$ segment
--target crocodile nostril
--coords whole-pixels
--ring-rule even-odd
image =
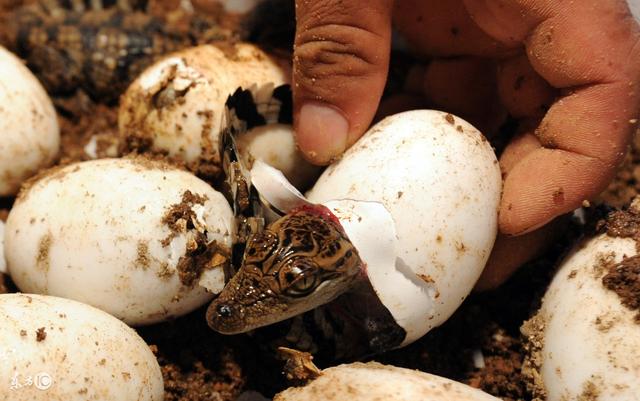
[[[226,317],[230,317],[232,314],[232,310],[230,306],[225,304],[224,304],[217,306],[217,311],[219,315],[220,316],[226,318]]]

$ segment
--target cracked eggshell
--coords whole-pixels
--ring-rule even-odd
[[[310,202],[319,203],[342,199],[380,202],[392,216],[398,241],[395,262],[392,266],[367,270],[369,278],[380,299],[407,334],[403,345],[410,343],[445,321],[468,295],[483,269],[493,246],[497,231],[497,214],[501,190],[501,175],[494,151],[479,131],[463,120],[446,113],[432,110],[418,110],[391,116],[371,128],[340,160],[325,171],[307,196]],[[378,227],[367,231],[373,234],[388,227]],[[351,238],[354,243],[369,240]]]
[[[22,192],[9,214],[5,232],[5,252],[10,275],[21,291],[59,296],[84,302],[106,311],[132,325],[149,324],[187,313],[210,300],[213,296],[198,285],[197,269],[210,262],[205,274],[209,280],[208,289],[219,292],[224,284],[222,265],[225,261],[231,245],[233,214],[224,196],[193,175],[165,164],[144,159],[102,159],[71,165],[50,171]],[[204,260],[188,252],[203,241],[215,241],[221,253]]]
[[[156,359],[146,343],[130,328],[109,314],[84,304],[66,299],[49,296],[18,294],[2,294],[0,298],[0,379],[0,399],[45,401],[52,400],[86,400],[159,401],[163,399],[163,384],[161,371]]]
[[[282,172],[285,176],[295,187],[303,190],[310,187],[320,173],[321,168],[306,161],[296,146],[292,125],[274,123],[256,127],[239,135],[236,139],[237,151],[242,155],[245,165],[251,168],[256,160],[261,160]]]
[[[253,45],[238,42],[223,49],[210,44],[187,49],[173,54],[156,63],[144,71],[130,86],[121,99],[118,120],[121,136],[150,142],[153,151],[166,152],[171,156],[179,157],[188,163],[197,163],[201,160],[219,161],[218,139],[224,119],[226,99],[239,88],[261,87],[268,85],[278,86],[288,82],[288,73],[269,56]]]
[[[0,130],[2,137],[0,144],[0,196],[14,195],[18,190],[22,182],[37,172],[41,168],[49,166],[54,160],[58,153],[60,144],[60,137],[57,117],[52,102],[37,79],[19,59],[4,48],[0,47]]]
[[[276,395],[273,401],[305,401],[338,400],[365,401],[373,400],[406,401],[424,400],[435,401],[499,401],[498,399],[470,386],[444,378],[415,370],[405,369],[373,362],[345,364],[323,370],[320,376],[303,387],[296,387],[288,389]]]
[[[528,340],[529,355],[525,361],[524,371],[533,381],[536,395],[550,401],[579,400],[597,400],[618,401],[637,400],[640,393],[640,326],[636,318],[638,312],[626,308],[617,294],[603,286],[603,278],[608,272],[611,265],[619,263],[623,258],[637,256],[637,244],[632,238],[611,238],[605,233],[585,241],[575,248],[560,265],[544,297],[539,312],[523,326],[522,330]]]

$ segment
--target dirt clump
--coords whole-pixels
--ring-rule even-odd
[[[635,256],[624,258],[621,262],[610,266],[607,274],[602,278],[602,282],[605,288],[615,292],[620,298],[623,305],[630,309],[638,312],[634,320],[640,324],[640,254]]]
[[[41,327],[37,329],[36,334],[36,340],[37,342],[41,342],[45,340],[47,336],[47,334],[45,328],[46,327]]]

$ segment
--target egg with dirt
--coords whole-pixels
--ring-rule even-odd
[[[288,87],[290,73],[285,63],[246,42],[225,46],[205,45],[186,49],[169,55],[146,69],[129,87],[121,99],[118,116],[119,131],[128,151],[165,154],[184,163],[200,176],[217,177],[221,174],[220,131],[229,122],[224,102],[239,89],[251,90],[251,97],[241,98],[241,110],[252,118],[267,119],[256,127],[250,122],[247,131],[237,136],[240,151],[249,167],[255,159],[262,159],[280,169],[298,186],[308,188],[319,174],[319,169],[309,164],[297,149],[290,124],[291,120],[290,111],[282,113],[290,108],[291,96]]]
[[[455,381],[423,372],[386,365],[374,362],[337,365],[318,372],[319,376],[302,387],[292,387],[276,395],[273,401],[333,400],[345,400],[362,401],[377,400],[400,401],[426,400],[435,401],[498,401],[498,399],[479,390]]]
[[[21,291],[59,296],[84,302],[108,312],[132,325],[150,324],[187,313],[211,299],[213,295],[199,284],[206,282],[212,292],[220,291],[224,283],[224,267],[228,261],[233,230],[231,209],[224,196],[190,173],[161,162],[138,158],[125,159],[105,159],[78,163],[49,170],[24,188],[11,210],[5,226],[5,254],[9,275]]]
[[[639,377],[640,373],[640,261],[638,240],[640,232],[640,198],[636,198],[628,210],[611,212],[604,223],[602,233],[586,238],[574,248],[560,264],[536,314],[522,326],[522,331],[526,340],[527,356],[523,365],[523,371],[535,396],[549,401],[576,400],[604,400],[619,401],[636,399],[640,391]]]
[[[0,350],[0,400],[87,400],[91,399],[133,401],[161,401],[164,395],[162,374],[156,358],[147,344],[127,325],[105,312],[78,302],[57,297],[28,294],[1,294],[0,299],[0,336],[2,343]]]

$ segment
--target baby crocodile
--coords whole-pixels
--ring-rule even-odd
[[[353,286],[361,272],[362,263],[357,251],[348,239],[336,217],[324,206],[303,206],[284,216],[250,238],[245,249],[242,265],[218,297],[209,307],[207,317],[210,326],[216,331],[227,334],[244,332],[301,314],[333,300]]]
[[[329,359],[349,359],[380,353],[399,346],[406,336],[405,330],[397,324],[389,312],[378,299],[366,276],[364,264],[355,248],[347,237],[337,218],[324,206],[316,205],[297,208],[250,237],[246,245],[241,267],[206,311],[208,323],[214,330],[226,334],[236,334],[272,324],[296,316],[291,322],[290,333],[285,337],[302,339],[302,343],[288,339],[286,345],[313,352],[314,346],[308,340],[323,346],[314,348],[318,352],[330,355]]]

